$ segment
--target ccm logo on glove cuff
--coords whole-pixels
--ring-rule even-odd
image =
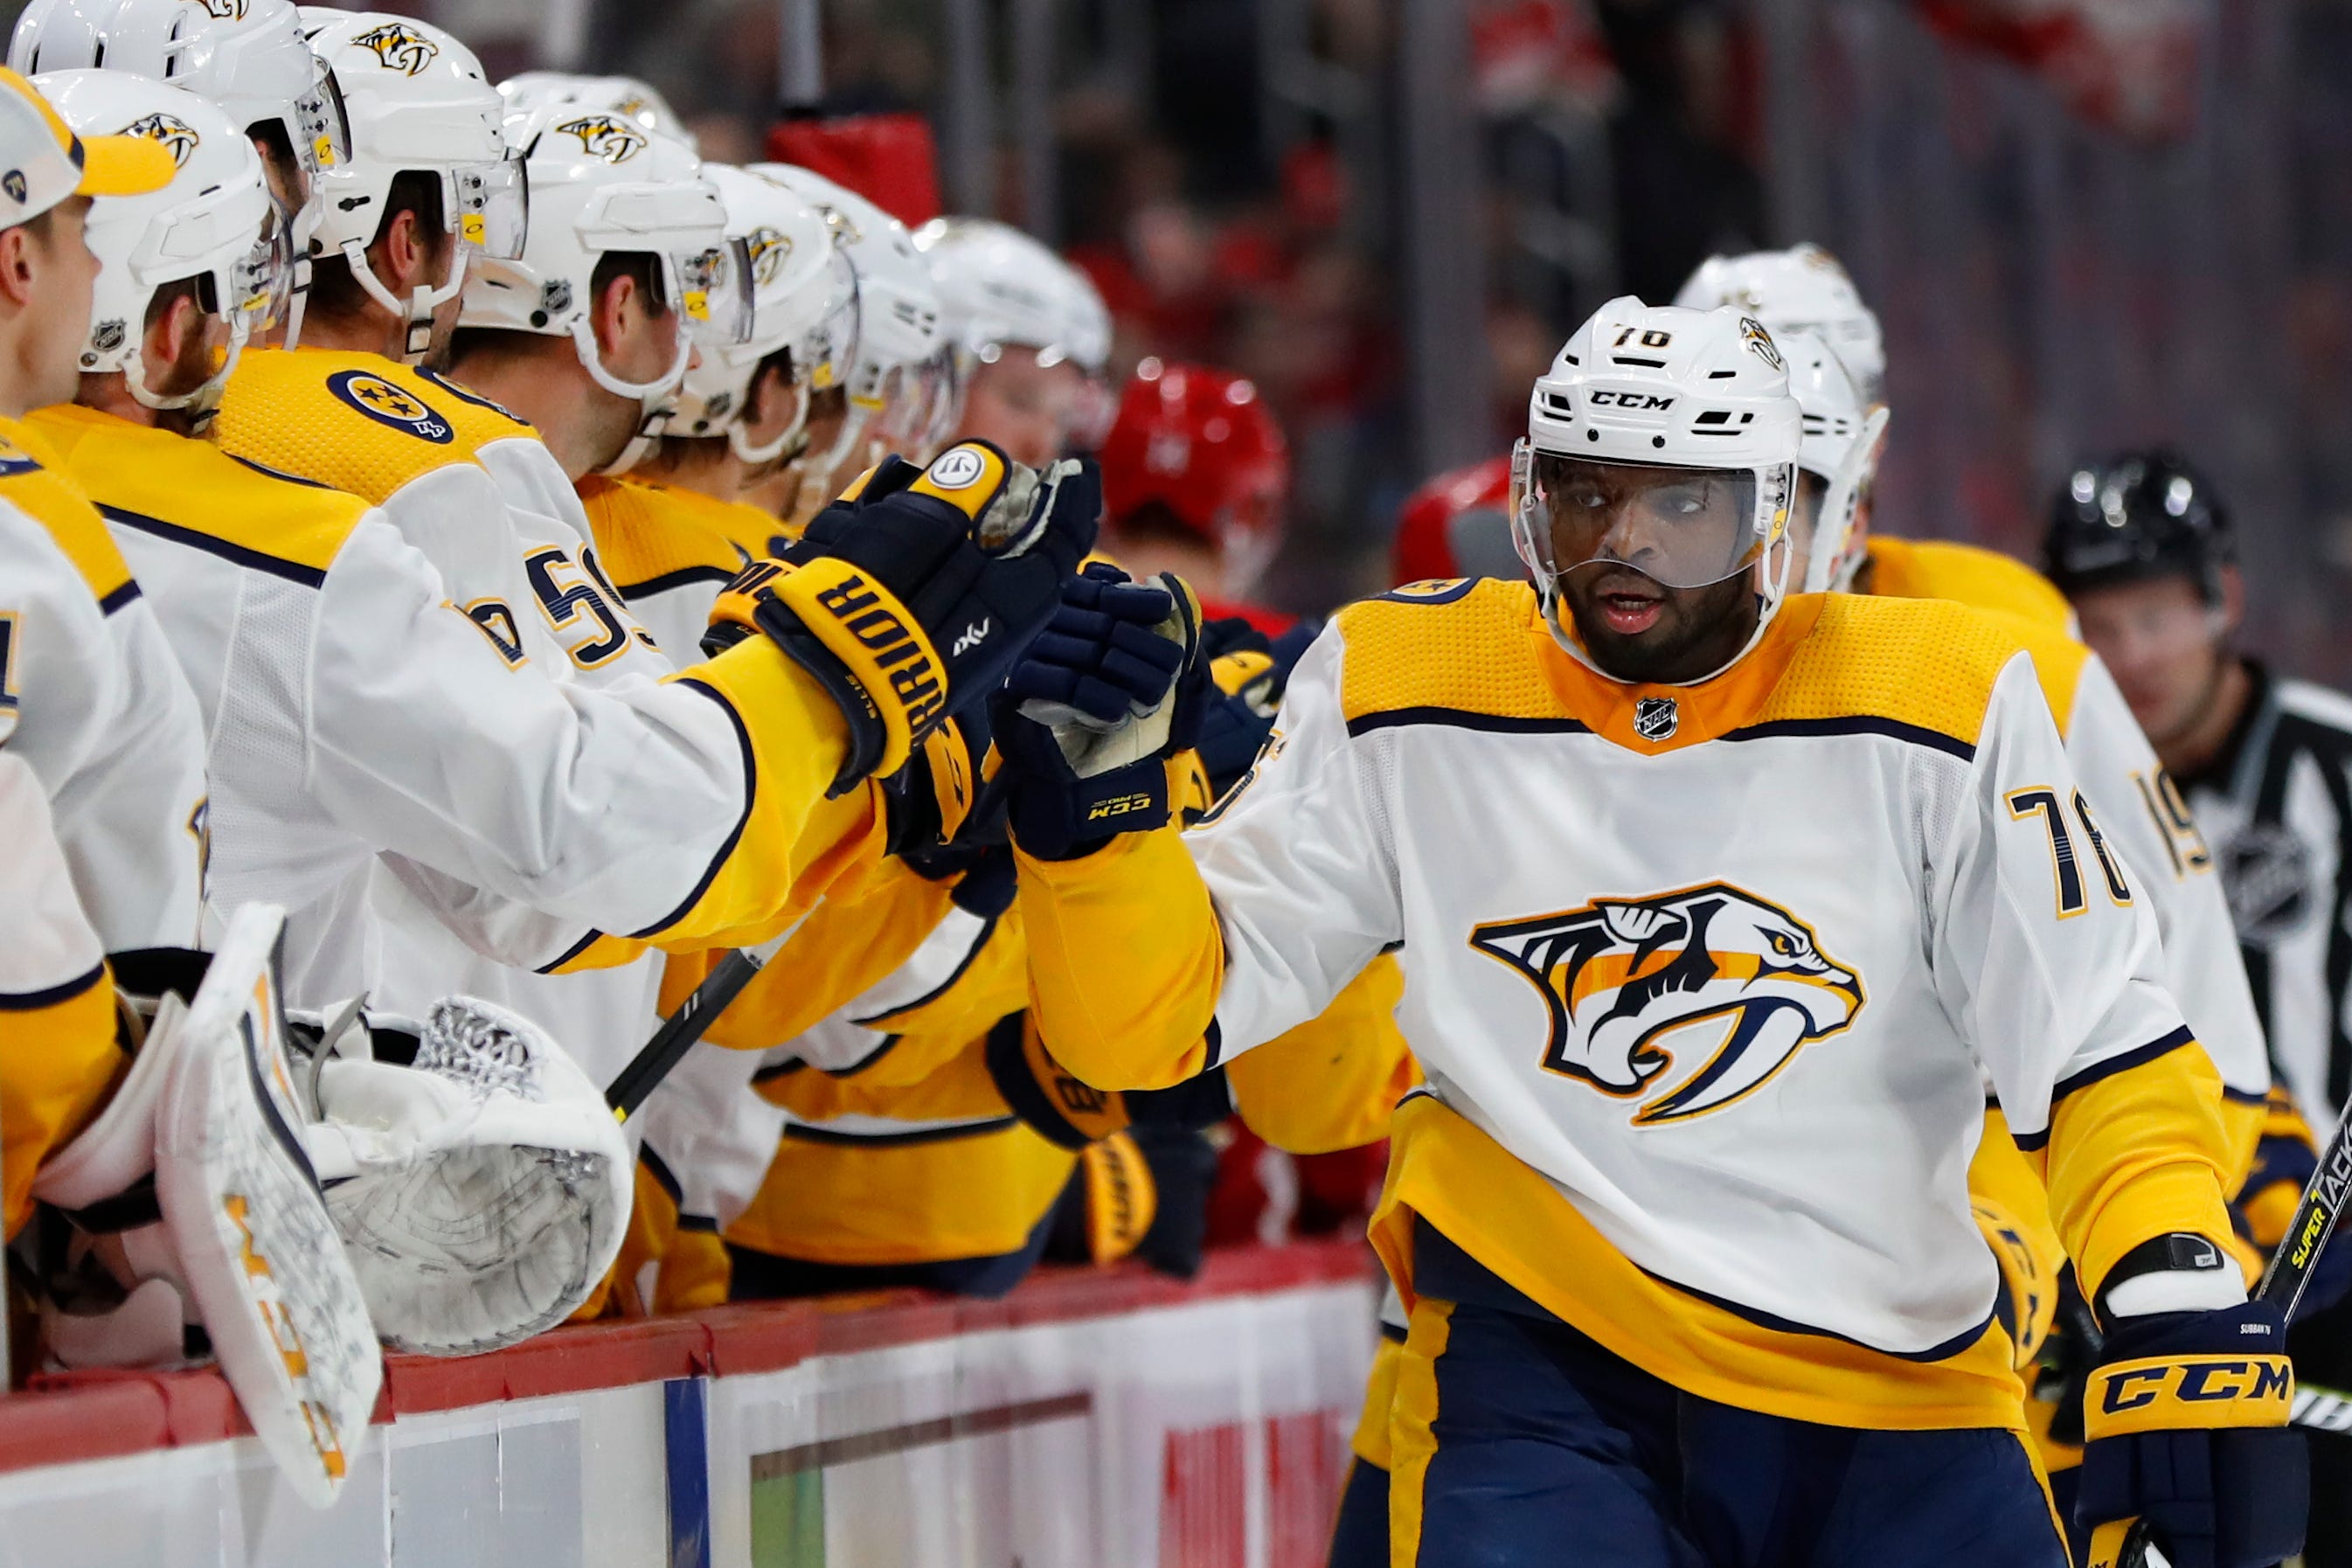
[[[773,585],[773,594],[844,666],[872,700],[886,731],[885,751],[875,771],[887,774],[903,766],[920,740],[946,716],[947,680],[940,657],[915,620],[896,597],[856,565],[835,558],[821,557],[785,574]]]
[[[2294,1380],[2291,1363],[2285,1355],[2209,1356],[2161,1357],[2102,1365],[2090,1374],[2084,1395],[2084,1429],[2087,1441],[2151,1431],[2286,1426],[2292,1410]]]

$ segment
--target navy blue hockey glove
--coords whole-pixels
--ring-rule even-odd
[[[2231,1205],[2233,1227],[2267,1257],[2275,1252],[2294,1221],[2303,1190],[2317,1169],[2318,1152],[2312,1131],[2293,1094],[2283,1085],[2273,1084],[2266,1102],[2264,1122],[2250,1171]],[[2352,1247],[2332,1244],[2322,1250],[2297,1301],[2298,1316],[2307,1317],[2326,1311],[2352,1293]]]
[[[1088,461],[1061,461],[1041,474],[1012,461],[986,442],[967,441],[947,450],[926,469],[888,458],[817,515],[782,561],[755,563],[721,592],[704,646],[713,652],[756,628],[811,673],[842,709],[852,734],[849,753],[831,789],[839,795],[871,775],[895,773],[946,717],[987,697],[1061,605],[1061,586],[1091,545],[1101,509],[1099,476]]]
[[[2251,1302],[2227,1310],[2161,1313],[2114,1319],[2085,1386],[2083,1410],[2085,1447],[2075,1516],[2091,1541],[2090,1568],[2115,1568],[2137,1522],[2174,1568],[2268,1568],[2301,1550],[2308,1502],[2307,1457],[2303,1434],[2289,1427],[2293,1384],[2283,1319],[2273,1306]]]
[[[1203,652],[1218,693],[1204,704],[1195,750],[1207,780],[1212,802],[1219,801],[1248,773],[1270,735],[1289,674],[1320,629],[1319,623],[1302,623],[1278,638],[1270,638],[1237,617],[1209,621],[1203,631]]]
[[[1166,759],[1195,742],[1203,705],[1213,691],[1201,659],[1199,601],[1181,580],[1165,575],[1151,584],[1136,584],[1115,568],[1098,563],[1066,584],[1063,605],[1013,670],[992,705],[992,722],[997,748],[1009,777],[1011,832],[1024,851],[1046,858],[1066,858],[1090,852],[1122,832],[1147,830],[1168,821],[1171,806]]]

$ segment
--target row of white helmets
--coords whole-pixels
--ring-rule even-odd
[[[157,287],[182,278],[203,278],[238,348],[284,305],[290,336],[298,331],[309,257],[341,256],[358,285],[410,324],[410,356],[425,351],[435,308],[462,293],[459,324],[570,337],[597,383],[646,406],[648,432],[727,437],[752,462],[781,456],[798,430],[753,450],[738,425],[761,361],[786,348],[802,387],[845,391],[848,411],[826,467],[837,466],[886,416],[911,426],[893,433],[908,451],[946,437],[970,370],[1015,344],[1099,374],[1109,353],[1108,315],[1085,276],[1015,229],[983,220],[940,219],[914,233],[872,203],[814,173],[785,164],[708,164],[658,92],[631,79],[530,72],[493,87],[473,54],[447,32],[410,18],[258,0],[32,0],[10,40],[9,66],[33,76],[78,131],[146,133],[172,148],[181,173],[163,192],[100,204],[89,239],[102,264],[84,370],[129,372],[133,394],[160,404],[141,382],[138,326]],[[654,254],[688,326],[667,375],[626,381],[601,361],[590,320],[594,268],[608,253]],[[398,174],[438,179],[442,212],[462,238],[449,277],[397,300],[366,261]],[[271,184],[247,133],[279,149],[290,170]],[[193,401],[215,399],[228,365]]]
[[[1749,517],[1718,565],[1691,571],[1690,577],[1717,582],[1761,563],[1759,635],[1786,592],[1845,588],[1860,565],[1864,540],[1857,518],[1868,497],[1889,415],[1883,398],[1885,355],[1881,328],[1837,258],[1814,245],[1711,259],[1688,279],[1671,307],[1654,307],[1630,296],[1605,303],[1563,347],[1530,395],[1528,435],[1514,457],[1513,535],[1567,647],[1584,657],[1558,624],[1556,587],[1559,576],[1581,563],[1553,560],[1549,523],[1538,501],[1543,458],[1732,471],[1747,475]],[[1788,582],[1786,540],[1801,474],[1815,476],[1822,491],[1804,577]]]

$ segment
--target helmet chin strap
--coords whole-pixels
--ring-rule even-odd
[[[340,248],[352,274],[368,295],[382,307],[405,321],[405,341],[401,357],[404,363],[416,364],[430,349],[435,310],[461,293],[467,267],[467,247],[461,243],[455,246],[449,274],[443,286],[436,289],[419,283],[406,304],[402,303],[377,277],[366,258],[365,247],[357,239],[346,240]]]
[[[725,433],[731,454],[742,464],[755,468],[790,456],[796,457],[805,449],[807,419],[813,399],[804,387],[793,389],[798,393],[796,415],[772,442],[755,446],[750,440],[740,417],[729,425]]]
[[[625,382],[604,364],[592,324],[584,315],[572,321],[571,332],[580,362],[595,384],[616,397],[636,403],[641,410],[638,429],[619,455],[598,471],[609,476],[626,472],[653,452],[656,441],[676,411],[675,395],[688,371],[695,347],[689,333],[680,331],[677,353],[664,376],[642,383]]]
[[[231,334],[222,364],[211,376],[188,393],[176,395],[155,394],[145,382],[143,356],[135,353],[124,368],[126,389],[136,402],[153,411],[193,410],[200,422],[217,410],[227,381],[238,362],[248,337],[247,329],[239,325],[231,327]]]

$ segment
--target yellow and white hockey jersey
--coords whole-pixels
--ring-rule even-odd
[[[385,605],[369,603],[371,570],[352,573],[356,637],[399,637],[404,623],[442,607],[501,668],[466,676],[476,743],[513,756],[511,778],[491,764],[454,776],[424,753],[409,816],[437,816],[463,857],[390,851],[317,904],[327,934],[310,938],[289,991],[315,999],[369,984],[384,1005],[413,1008],[453,988],[507,1001],[545,1024],[593,1069],[615,1066],[645,1037],[659,976],[652,961],[583,978],[555,972],[625,962],[651,941],[686,947],[755,942],[784,928],[828,888],[874,858],[881,826],[876,791],[824,798],[845,737],[838,713],[810,679],[756,639],[673,680],[671,662],[617,599],[595,559],[577,496],[530,427],[457,384],[373,355],[300,351],[247,353],[232,380],[212,435],[228,455],[278,475],[352,493],[386,524],[374,552],[402,558]],[[384,688],[451,678],[448,668],[415,672],[416,650],[395,640],[336,666],[338,675]],[[446,722],[446,689],[422,702],[415,723]],[[427,574],[440,588],[418,604]]]
[[[86,1126],[100,1108],[130,1060],[117,1044],[115,998],[99,936],[84,915],[41,783],[13,750],[0,749],[0,829],[9,847],[0,861],[0,1221],[11,1237],[32,1213],[31,1186],[41,1162]]]
[[[773,520],[756,509],[719,500],[691,489],[628,478],[617,479],[592,477],[578,487],[597,552],[608,576],[628,607],[661,646],[681,660],[692,659],[719,591],[751,558],[732,541],[742,512],[772,525]]]
[[[2077,627],[2072,606],[2054,584],[2031,567],[1999,552],[1954,541],[1899,538],[1873,532],[1865,543],[1865,563],[1857,577],[1856,591],[1885,597],[1944,599],[2013,615],[2052,631],[2073,637]]]
[[[40,779],[83,908],[107,952],[199,945],[206,824],[203,727],[196,703],[134,575],[88,499],[24,426],[0,419],[0,741]]]
[[[1693,688],[1630,687],[1595,676],[1559,649],[1525,584],[1433,584],[1344,610],[1291,679],[1275,741],[1251,784],[1205,828],[1134,836],[1083,860],[1020,863],[1035,1007],[1066,1065],[1104,1086],[1169,1083],[1312,1017],[1374,954],[1402,941],[1402,1026],[1430,1082],[1402,1108],[1375,1242],[1409,1297],[1411,1218],[1420,1215],[1517,1288],[1627,1360],[1699,1395],[1804,1420],[1887,1427],[2021,1425],[2009,1345],[1991,1317],[1997,1271],[1971,1221],[1964,1173],[1982,1121],[1981,1060],[2019,1137],[2045,1165],[2056,1222],[2091,1291],[2128,1247],[2168,1230],[2227,1236],[2219,1078],[2163,987],[2154,921],[2095,824],[2018,638],[1995,620],[1956,605],[1835,595],[1792,598],[1754,651],[1723,676]]]

